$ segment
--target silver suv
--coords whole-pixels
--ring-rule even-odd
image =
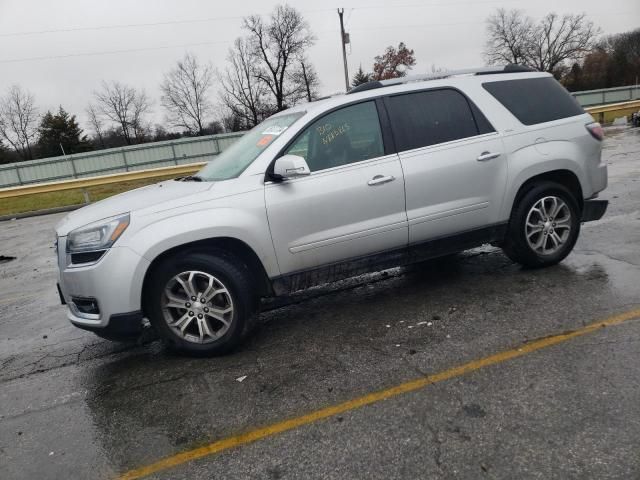
[[[222,354],[240,343],[255,323],[261,297],[281,295],[350,276],[416,262],[489,243],[500,246],[511,259],[531,268],[557,264],[571,252],[583,222],[602,218],[608,202],[594,199],[607,185],[607,167],[601,161],[602,129],[550,75],[514,66],[497,68],[447,73],[437,77],[417,76],[365,84],[346,94],[290,108],[267,119],[209,162],[197,175],[159,183],[112,197],[69,214],[57,227],[60,293],[72,324],[113,340],[138,334],[145,317],[170,347],[193,354]]]

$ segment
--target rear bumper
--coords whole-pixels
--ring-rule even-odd
[[[583,208],[581,221],[586,222],[598,220],[602,218],[608,206],[608,200],[585,200]]]

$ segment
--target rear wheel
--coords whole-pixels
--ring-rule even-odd
[[[580,228],[580,211],[577,201],[571,192],[562,185],[551,182],[542,182],[537,184],[523,196],[514,207],[509,223],[508,232],[503,245],[504,252],[514,261],[529,267],[542,267],[556,264],[563,260],[572,250],[578,237]]]
[[[215,255],[196,253],[172,257],[164,261],[154,269],[147,292],[146,306],[151,324],[169,347],[180,352],[196,355],[217,355],[226,353],[235,347],[248,335],[256,321],[258,300],[247,267],[221,252]]]

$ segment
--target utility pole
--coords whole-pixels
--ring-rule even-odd
[[[337,9],[340,21],[341,39],[344,68],[345,82],[345,86],[347,93],[350,89],[348,69],[346,55],[346,44],[350,42],[349,35],[344,31],[343,16],[344,12],[344,8],[340,9],[341,8]]]

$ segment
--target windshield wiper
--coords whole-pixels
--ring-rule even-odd
[[[201,177],[197,175],[192,175],[190,176],[186,176],[178,179],[176,180],[183,181],[190,181],[201,182],[205,180]]]

